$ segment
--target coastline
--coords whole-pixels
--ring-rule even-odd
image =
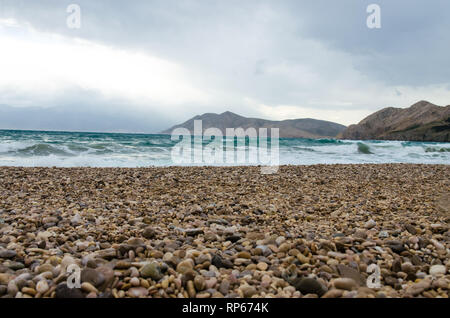
[[[450,166],[422,164],[320,164],[308,166],[280,166],[279,173],[261,176],[259,167],[186,167],[112,168],[42,168],[0,167],[0,297],[7,297],[327,297],[448,297],[450,284],[449,266],[449,212]],[[63,285],[68,276],[66,269],[71,263],[81,267],[81,289],[70,289]],[[365,287],[369,274],[367,268],[372,264],[379,264],[381,288]]]

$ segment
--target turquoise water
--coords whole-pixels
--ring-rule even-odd
[[[22,131],[0,130],[0,166],[47,166],[70,167],[86,166],[99,167],[126,167],[169,166],[175,164],[172,159],[172,149],[178,141],[172,141],[170,135],[68,132]],[[390,141],[360,141],[325,139],[318,140],[306,139],[280,138],[279,143],[279,164],[300,165],[342,163],[405,163],[450,164],[450,143],[412,142]],[[238,152],[245,152],[247,148],[237,145],[234,150]],[[218,165],[243,165],[243,163],[228,163]],[[202,145],[207,145],[208,141],[204,141]],[[182,165],[199,165],[186,163]]]

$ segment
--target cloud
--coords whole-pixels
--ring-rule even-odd
[[[86,102],[82,95],[92,96],[91,104],[107,113],[109,104],[145,114],[158,114],[167,127],[200,113],[231,111],[247,116],[281,119],[303,117],[333,120],[346,125],[358,122],[372,112],[386,106],[406,107],[419,100],[425,99],[444,106],[449,100],[450,61],[447,56],[450,48],[449,20],[444,17],[450,10],[449,2],[437,0],[431,4],[416,1],[378,1],[382,10],[382,29],[370,31],[366,26],[366,7],[372,1],[278,1],[252,0],[206,1],[198,0],[134,1],[132,5],[124,6],[122,1],[97,2],[81,0],[77,1],[82,11],[82,28],[77,31],[66,27],[66,8],[72,1],[43,0],[39,2],[3,0],[4,10],[0,12],[0,35],[2,42],[8,44],[6,52],[0,52],[14,63],[3,62],[4,71],[0,76],[0,103],[21,106],[55,106]]]
[[[30,28],[20,38],[0,33],[2,45],[0,52],[0,89],[13,91],[18,95],[25,95],[31,97],[32,103],[39,99],[41,103],[51,103],[54,97],[63,94],[72,87],[78,87],[86,91],[93,90],[108,98],[127,99],[135,105],[145,105],[151,103],[177,105],[194,101],[203,103],[208,100],[207,94],[192,85],[192,81],[186,76],[182,67],[169,61],[139,52],[122,50],[80,39],[70,39],[57,35],[34,32]],[[9,100],[0,100],[4,104]]]

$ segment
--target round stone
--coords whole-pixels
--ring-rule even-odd
[[[130,283],[132,286],[137,287],[140,285],[140,281],[139,278],[135,277],[133,277],[132,279],[131,277]]]
[[[0,252],[0,258],[1,258],[9,259],[14,257],[18,254],[13,250],[1,249]]]
[[[443,265],[434,265],[430,267],[429,271],[430,275],[435,276],[440,276],[445,275],[446,271],[446,267]]]
[[[7,286],[7,291],[9,295],[14,296],[19,292],[18,286],[16,284],[14,280],[10,280]]]
[[[142,287],[133,287],[128,290],[127,294],[129,297],[136,298],[146,297],[148,295],[148,291],[146,288]]]
[[[251,254],[245,251],[241,251],[243,252],[239,252],[237,255],[237,259],[238,258],[250,259],[251,258]]]
[[[305,278],[300,278],[293,281],[293,286],[304,295],[309,294],[315,294],[319,296],[319,297],[326,293],[328,289],[324,285],[314,278],[304,277]]]
[[[199,275],[197,275],[194,280],[194,285],[197,291],[201,291],[205,289],[206,285],[205,278],[203,276]]]
[[[371,229],[376,226],[376,222],[372,219],[371,219],[365,223],[365,228],[370,229]]]
[[[266,271],[268,267],[268,264],[264,262],[260,262],[256,265],[258,270],[262,271]]]
[[[176,271],[183,274],[189,270],[193,269],[193,262],[191,259],[187,259],[182,261],[177,265],[176,270]]]
[[[98,293],[98,291],[91,283],[87,282],[83,282],[81,285],[81,289],[86,292],[89,293]]]
[[[244,285],[240,287],[240,289],[242,292],[244,297],[246,298],[250,298],[257,293],[256,287],[248,285]]]
[[[69,288],[66,283],[62,283],[56,287],[55,293],[55,297],[58,298],[84,298],[84,295],[79,288]]]
[[[337,278],[339,279],[335,279],[333,283],[334,287],[338,289],[349,290],[349,291],[357,287],[357,284],[353,279],[349,278]]]
[[[150,278],[156,281],[158,281],[163,278],[163,273],[162,275],[160,267],[156,262],[152,262],[143,266],[140,271],[141,276],[145,278]]]
[[[36,289],[38,293],[42,294],[46,293],[49,289],[49,288],[48,284],[46,280],[40,280],[36,285]]]
[[[152,227],[146,227],[143,232],[142,235],[143,237],[147,239],[151,239],[155,238],[157,233],[155,229]]]
[[[105,282],[105,278],[103,274],[94,269],[90,268],[86,268],[81,271],[81,281],[89,283],[95,287],[97,287],[101,285]]]

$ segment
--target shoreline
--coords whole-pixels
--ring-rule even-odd
[[[9,168],[16,169],[89,169],[115,169],[122,170],[133,169],[137,170],[142,169],[164,169],[174,168],[176,169],[181,168],[212,169],[220,169],[227,168],[244,169],[249,168],[254,169],[258,169],[262,167],[266,167],[265,165],[257,164],[253,165],[173,165],[159,166],[155,165],[130,167],[112,166],[10,166],[0,165],[0,169],[5,169]],[[450,167],[450,163],[447,164],[443,163],[319,163],[315,164],[282,164],[273,167],[288,168],[293,168],[297,167],[310,168],[320,166],[330,167],[333,166],[337,167],[354,166],[354,167],[361,166],[387,166],[391,165],[396,166],[435,166]]]
[[[271,175],[261,175],[258,166],[180,166],[133,168],[92,168],[0,167],[0,297],[238,297],[448,297],[450,288],[450,233],[449,228],[450,166],[444,164],[318,164],[305,166],[290,165],[280,166],[279,172]],[[82,288],[67,288],[67,268],[72,264],[80,267]],[[378,264],[380,271],[380,286],[372,289],[367,286],[370,264]]]

